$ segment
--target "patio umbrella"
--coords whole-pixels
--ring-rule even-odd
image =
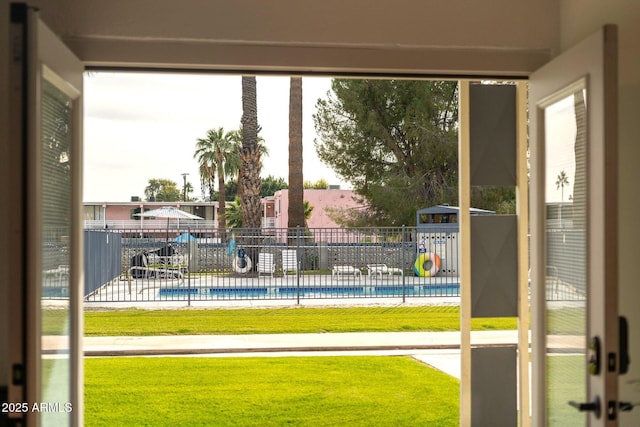
[[[148,210],[134,215],[144,217],[167,218],[167,235],[166,239],[168,244],[169,219],[183,219],[200,220],[204,219],[200,217],[181,210],[175,207],[170,206],[167,206],[156,209]]]
[[[191,242],[197,241],[197,239],[187,232],[184,232],[174,239],[174,242],[180,243]]]

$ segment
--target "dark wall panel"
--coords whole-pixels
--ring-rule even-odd
[[[513,215],[485,215],[471,217],[471,273],[472,317],[517,317],[517,270],[517,217]]]
[[[471,410],[472,426],[517,426],[517,354],[515,345],[505,347],[484,347],[472,348],[471,385],[472,389]]]
[[[478,85],[470,85],[470,180],[472,186],[516,186],[516,87],[512,85]]]

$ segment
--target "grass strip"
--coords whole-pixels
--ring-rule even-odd
[[[398,426],[402,425],[457,426],[459,421],[459,383],[456,379],[407,357],[288,357],[284,358],[100,358],[85,360],[85,422],[87,426],[112,426],[116,425],[143,426],[206,426],[337,426]]]
[[[399,332],[422,331],[459,331],[459,307],[424,306],[422,307],[360,307],[338,308],[288,308],[266,309],[192,309],[170,310],[141,310],[137,309],[110,311],[89,311],[85,313],[85,336],[136,336],[169,335],[234,334],[311,333],[334,332]],[[481,318],[472,320],[473,330],[512,330],[517,328],[517,318]]]
[[[586,402],[586,393],[587,387],[585,374],[586,370],[586,363],[584,355],[551,354],[546,357],[547,377],[547,391],[548,425],[569,426],[580,426],[587,425],[587,415],[583,412],[579,412],[568,404],[569,399],[579,402]]]

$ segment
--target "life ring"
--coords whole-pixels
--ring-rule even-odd
[[[251,270],[252,267],[252,263],[251,259],[247,256],[243,257],[245,258],[234,257],[233,262],[233,267],[236,272],[241,273],[245,273]]]
[[[432,277],[436,275],[439,271],[441,266],[441,259],[437,254],[433,253],[421,253],[417,258],[414,265],[414,271],[417,276],[424,277]],[[430,263],[430,268],[426,270],[425,265],[425,264]]]

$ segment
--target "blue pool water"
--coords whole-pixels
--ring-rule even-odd
[[[459,296],[460,290],[459,283],[447,283],[449,284],[426,285],[399,285],[383,285],[363,286],[355,285],[333,286],[302,286],[250,287],[195,287],[189,288],[181,287],[163,288],[159,289],[159,296],[166,298],[177,298],[191,296],[206,298],[214,297],[223,298],[278,298],[300,296],[332,297],[349,296],[375,297],[380,296],[407,296],[424,297]]]
[[[42,298],[65,298],[69,297],[68,287],[54,287],[44,286],[42,289]]]

